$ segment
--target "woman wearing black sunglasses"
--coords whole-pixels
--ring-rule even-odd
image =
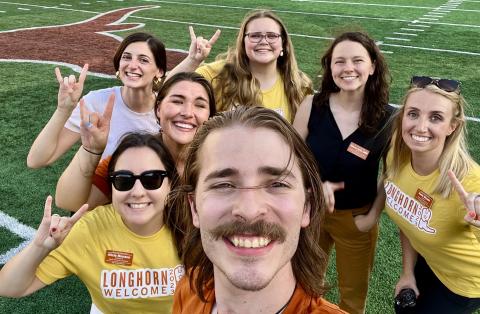
[[[386,62],[374,40],[364,33],[358,32],[346,32],[336,38],[324,54],[321,60],[323,74],[319,93],[307,97],[300,107],[294,122],[294,126],[308,144],[315,156],[318,164],[329,211],[321,237],[322,247],[328,255],[335,245],[340,298],[339,308],[351,313],[364,313],[369,279],[373,264],[378,232],[377,223],[368,228],[362,222],[364,214],[384,204],[377,192],[377,179],[380,160],[384,154],[389,138],[389,120],[393,110],[388,104],[390,76]]]
[[[402,307],[401,301],[396,307],[396,313],[471,313],[480,307],[480,196],[480,168],[470,156],[466,143],[465,102],[460,93],[460,85],[458,81],[425,77],[412,77],[412,86],[407,92],[395,122],[395,133],[392,141],[393,145],[388,155],[386,177],[384,184],[386,195],[386,212],[399,227],[403,254],[403,266],[401,275],[395,289],[395,296],[405,289],[413,289],[417,298],[416,304],[409,302],[410,306]]]
[[[155,111],[159,124],[163,127],[158,137],[163,141],[176,162],[177,170],[181,173],[183,169],[183,150],[191,141],[196,131],[204,121],[216,113],[214,94],[210,83],[200,74],[193,72],[182,72],[169,77],[164,83],[157,96],[155,107]],[[87,152],[91,150],[101,150],[105,147],[109,129],[104,125],[108,123],[108,119],[100,119],[106,122],[102,125],[95,124],[87,128],[88,116],[84,112],[82,128],[82,144],[87,150],[81,148],[64,171],[57,184],[56,197],[57,206],[68,210],[75,211],[84,203],[88,203],[91,208],[108,203],[111,198],[111,186],[108,181],[108,170],[109,157],[99,162],[100,156]]]
[[[51,206],[52,198],[48,197],[45,205],[44,216],[34,239],[23,251],[9,261],[0,272],[0,295],[12,297],[26,296],[62,278],[75,274],[84,282],[92,298],[92,313],[170,313],[176,285],[185,272],[179,257],[184,228],[184,220],[172,212],[173,207],[167,196],[172,189],[176,188],[178,179],[175,163],[165,146],[156,137],[149,135],[131,134],[124,138],[114,153],[109,166],[110,179],[112,183],[112,204],[99,207],[85,215],[88,205],[83,206],[71,217],[51,216]]]

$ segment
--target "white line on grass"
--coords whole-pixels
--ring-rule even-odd
[[[410,36],[418,36],[418,34],[405,33],[397,32],[393,32],[393,34],[401,35]]]
[[[354,19],[366,19],[371,20],[390,21],[405,22],[409,22],[409,20],[390,18],[382,18],[362,16],[349,15],[320,13],[312,12],[298,11],[284,10],[272,9],[274,12],[291,14],[304,15],[323,16],[332,17],[336,17]],[[237,9],[249,11],[258,8],[253,7],[249,7],[229,6],[223,5],[203,4],[183,2],[172,1],[154,0],[142,0],[145,2],[161,3],[174,4],[188,5],[192,6],[209,7],[229,9]]]
[[[371,3],[349,2],[336,1],[322,0],[290,0],[293,2],[307,2],[318,3],[339,4],[357,5],[364,6],[370,6],[391,7],[405,8],[424,9],[434,9],[434,7],[412,6],[404,5],[382,4]],[[453,8],[452,10],[460,11],[465,12],[480,12],[480,10],[460,9],[455,9]]]
[[[406,41],[410,41],[410,39],[405,38],[389,37],[385,37],[383,38],[391,40]]]
[[[414,31],[418,31],[423,32],[424,30],[423,29],[419,29],[405,28],[401,28],[401,30]]]
[[[68,4],[64,4],[62,3],[58,5],[63,6],[72,7],[72,5]]]
[[[35,235],[36,230],[28,226],[23,224],[16,219],[0,211],[0,226],[15,234],[21,238],[25,240],[25,241],[21,243],[18,247],[10,249],[10,250],[0,255],[0,264],[5,264],[9,259],[15,255],[21,250],[32,240]]]
[[[28,8],[17,8],[18,10],[29,11],[31,10]]]
[[[427,28],[431,27],[431,25],[427,25],[416,23],[414,24],[408,24],[408,26],[416,27],[420,27]]]
[[[437,18],[432,18],[424,17],[420,17],[419,20],[424,20],[437,21],[440,19]]]

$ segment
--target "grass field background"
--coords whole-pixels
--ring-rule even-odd
[[[187,26],[193,25],[198,35],[211,36],[218,27],[223,33],[211,53],[210,60],[233,44],[240,22],[247,11],[258,7],[274,9],[283,20],[291,34],[300,68],[315,80],[319,72],[319,58],[333,37],[345,30],[365,30],[378,41],[387,59],[392,74],[391,103],[399,104],[412,75],[425,75],[456,79],[462,81],[462,92],[469,103],[468,116],[475,118],[468,123],[470,149],[476,160],[480,161],[480,123],[474,119],[480,115],[480,45],[480,1],[401,0],[301,1],[235,1],[231,0],[219,1],[202,0],[196,1],[111,1],[57,1],[38,0],[12,2],[0,1],[0,32],[21,28],[74,23],[114,9],[144,5],[157,5],[158,7],[136,12],[124,21],[145,24],[140,30],[153,33],[163,41],[168,49],[187,49],[190,41]],[[30,63],[0,62],[0,191],[2,207],[0,211],[0,255],[23,243],[33,229],[19,230],[18,223],[35,229],[41,219],[45,195],[54,194],[57,179],[73,155],[73,150],[52,166],[37,171],[26,168],[26,157],[31,144],[56,108],[57,85],[54,74],[54,65]],[[401,267],[401,258],[397,229],[384,214],[381,223],[381,230],[367,304],[367,313],[391,313],[394,287]],[[90,301],[87,291],[76,278],[68,278],[21,300],[0,298],[0,313],[84,313],[89,311]],[[84,92],[119,84],[115,80],[88,76]],[[334,288],[327,296],[333,303],[337,301],[333,264],[329,269],[328,278]],[[61,67],[64,74],[73,73],[69,68]],[[117,32],[118,36],[125,37],[129,32]]]

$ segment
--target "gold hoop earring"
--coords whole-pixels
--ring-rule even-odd
[[[283,57],[284,53],[282,49],[279,56],[282,57]]]
[[[155,76],[153,80],[153,89],[156,91],[158,91],[160,88],[162,84],[162,80]]]
[[[118,79],[120,79],[120,72],[118,71],[117,70],[115,74]]]

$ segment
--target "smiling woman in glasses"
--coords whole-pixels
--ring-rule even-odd
[[[168,76],[180,71],[196,71],[206,77],[214,87],[218,111],[230,110],[238,105],[260,105],[274,110],[292,123],[298,107],[306,95],[313,93],[311,80],[302,72],[298,68],[291,39],[282,20],[269,10],[259,10],[248,13],[241,24],[236,40],[236,45],[226,53],[218,56],[216,62],[200,65],[208,56],[213,45],[217,40],[220,34],[219,29],[209,40],[196,36],[191,26],[190,29],[191,43],[188,57],[168,74]]]
[[[112,204],[98,207],[85,215],[88,205],[83,206],[71,217],[61,217],[51,214],[52,197],[48,197],[45,205],[44,216],[33,241],[20,253],[9,261],[0,272],[0,296],[19,297],[28,295],[62,278],[75,274],[84,282],[92,298],[92,313],[170,313],[176,285],[185,272],[179,258],[182,239],[181,233],[173,235],[172,230],[176,229],[185,230],[184,221],[172,212],[173,207],[167,196],[177,185],[178,177],[174,161],[162,142],[152,135],[131,134],[124,138],[112,156],[109,166],[110,180],[112,184]]]

